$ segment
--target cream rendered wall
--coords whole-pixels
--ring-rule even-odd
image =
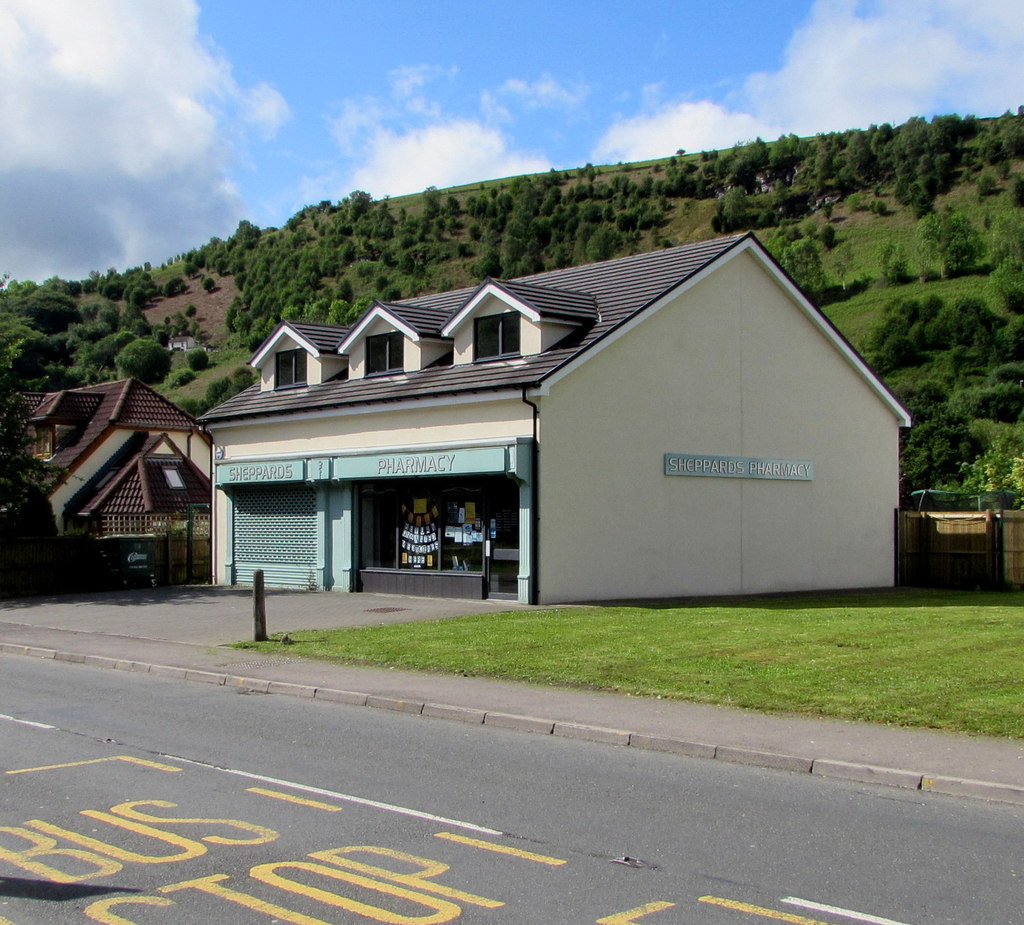
[[[551,348],[577,328],[575,325],[549,321],[535,322],[523,316],[521,320],[520,334],[521,338],[521,355],[527,356],[541,353]]]
[[[750,254],[740,254],[560,380],[541,401],[539,575],[541,601],[736,593],[891,585],[893,580],[893,512],[898,500],[898,425],[894,414]],[[812,460],[816,473],[812,482],[664,476],[662,455],[667,452]]]

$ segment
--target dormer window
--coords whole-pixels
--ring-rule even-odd
[[[41,425],[34,428],[33,451],[33,456],[41,458],[49,458],[53,456],[55,447],[54,428],[51,426]]]
[[[307,355],[306,351],[302,349],[283,351],[276,354],[276,371],[275,388],[280,388],[306,384],[307,378],[306,365]]]
[[[398,331],[366,337],[366,357],[368,374],[378,374],[404,370],[404,336]]]
[[[474,320],[474,359],[483,359],[507,356],[520,356],[520,314],[515,311],[479,317]]]

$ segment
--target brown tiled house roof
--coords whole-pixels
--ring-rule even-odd
[[[176,451],[165,434],[151,436],[139,450],[126,461],[104,487],[87,499],[75,510],[68,510],[66,514],[92,516],[106,513],[129,514],[185,514],[190,505],[210,503],[210,480],[189,460]],[[173,488],[167,472],[176,473],[181,482],[182,488]],[[162,446],[166,452],[155,453]]]
[[[52,423],[78,426],[58,445],[49,463],[64,468],[73,468],[79,460],[85,457],[110,428],[155,431],[193,431],[199,428],[194,419],[148,386],[133,378],[43,394],[33,410],[29,423],[37,426]]]

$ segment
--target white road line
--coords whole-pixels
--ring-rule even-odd
[[[451,826],[494,836],[501,836],[505,834],[501,831],[412,809],[290,781],[257,774],[237,769],[222,767],[173,755],[163,755],[168,759],[182,762],[261,782],[287,787],[304,792],[332,798],[360,805],[417,818],[447,826]]]
[[[0,714],[0,720],[5,720],[24,725],[37,728],[51,730],[57,729],[57,727],[51,725],[29,721],[4,714]]]
[[[794,897],[787,897],[780,900],[781,902],[814,911],[828,913],[866,923],[870,925],[908,925],[908,923],[899,922],[895,920],[871,915],[855,911],[818,903]]]

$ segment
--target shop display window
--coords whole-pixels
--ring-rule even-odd
[[[473,479],[467,484],[446,484],[440,480],[423,480],[412,482],[366,484],[360,490],[360,534],[361,568],[407,571],[473,573],[487,577],[492,592],[514,591],[519,564],[518,488],[510,479]]]

